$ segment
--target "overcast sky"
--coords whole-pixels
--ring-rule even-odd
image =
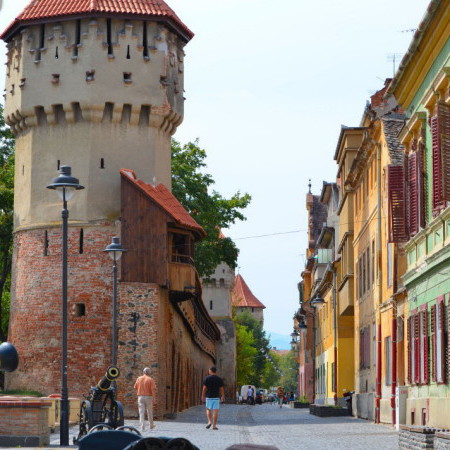
[[[319,194],[323,180],[334,181],[337,169],[333,158],[341,124],[357,127],[369,96],[383,86],[384,79],[393,75],[392,54],[398,59],[406,50],[429,2],[425,0],[315,0],[168,0],[169,4],[196,36],[186,47],[185,74],[185,120],[174,137],[183,143],[198,138],[208,154],[208,170],[216,181],[215,189],[228,197],[238,190],[252,194],[253,202],[246,212],[247,220],[223,232],[235,240],[241,251],[239,260],[240,272],[254,293],[265,305],[265,327],[268,332],[287,334],[292,333],[292,317],[299,304],[297,287],[304,264],[304,256],[307,243],[305,199],[309,177],[315,194]],[[4,29],[29,1],[25,0],[3,0],[3,9],[0,14],[0,28]],[[4,78],[4,45],[0,50],[0,78]]]

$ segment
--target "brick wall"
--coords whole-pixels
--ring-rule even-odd
[[[135,379],[141,375],[144,367],[152,367],[158,390],[155,415],[161,416],[199,403],[202,378],[214,361],[195,344],[182,319],[168,299],[168,291],[154,284],[136,283],[118,283],[118,360],[121,376],[117,382],[119,398],[124,403],[126,415],[137,416],[136,398],[133,387]],[[31,388],[47,395],[60,392],[61,330],[61,230],[55,228],[22,231],[15,233],[11,311],[9,339],[17,348],[20,358],[19,369],[7,378],[7,388]],[[83,228],[83,253],[80,253],[80,228],[69,227],[68,326],[68,384],[70,397],[80,397],[87,394],[90,387],[96,384],[111,363],[112,303],[112,261],[103,251],[115,234],[115,227],[109,222]],[[86,315],[77,317],[77,304],[84,305]],[[44,243],[47,230],[48,245]]]
[[[23,401],[17,400],[0,401],[0,446],[40,446],[49,444],[49,437],[48,414],[51,403],[39,401]]]

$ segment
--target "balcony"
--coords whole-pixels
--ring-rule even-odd
[[[349,315],[353,315],[354,311],[354,282],[353,275],[349,275],[349,276],[345,278],[339,287],[339,291],[338,295],[339,301],[339,314],[344,316]]]
[[[196,270],[193,265],[187,263],[181,262],[174,262],[172,257],[172,262],[169,263],[169,270],[170,290],[174,291],[183,292],[189,289],[191,290],[195,289],[196,283]]]

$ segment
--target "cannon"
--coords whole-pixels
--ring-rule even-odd
[[[91,388],[88,395],[85,400],[81,403],[79,417],[80,422],[79,427],[79,434],[74,440],[75,443],[94,428],[99,429],[105,428],[110,429],[115,429],[124,425],[124,416],[122,404],[116,400],[116,390],[113,381],[118,378],[120,374],[120,370],[114,366],[110,366],[107,370],[105,376],[99,381],[97,385]]]

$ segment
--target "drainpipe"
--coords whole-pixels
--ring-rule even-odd
[[[382,294],[382,275],[381,244],[381,233],[382,229],[381,222],[381,187],[382,183],[381,176],[381,149],[380,145],[377,145],[377,297],[376,310],[377,332],[377,364],[376,387],[375,421],[376,423],[380,423],[380,412],[381,390],[381,381],[382,367],[381,348],[382,350],[381,341],[382,338],[381,333],[381,312],[379,306],[381,304]]]
[[[396,244],[394,244],[393,278],[392,322],[392,336],[391,343],[392,351],[391,349],[392,368],[391,391],[391,400],[392,420],[392,424],[396,426],[396,402],[397,372],[397,304],[396,295],[398,288],[397,276],[398,274],[398,248]]]
[[[333,263],[329,263],[329,268],[333,275],[332,292],[333,314],[333,320],[334,358],[334,377],[333,381],[334,387],[334,401],[335,405],[338,405],[338,395],[337,391],[338,387],[337,381],[338,367],[338,360],[337,337],[337,295],[336,291],[337,287],[337,275]]]

